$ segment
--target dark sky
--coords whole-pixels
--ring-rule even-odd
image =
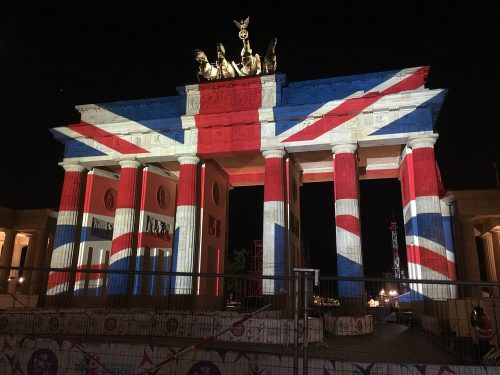
[[[295,81],[396,69],[425,65],[432,66],[427,85],[431,88],[447,88],[449,92],[436,125],[440,138],[436,146],[436,154],[446,188],[483,188],[496,186],[493,161],[500,162],[500,140],[497,91],[500,83],[500,22],[492,9],[470,5],[461,10],[458,4],[415,2],[405,6],[399,2],[393,6],[378,1],[370,5],[359,2],[333,2],[327,7],[324,2],[305,2],[300,6],[292,6],[290,2],[185,2],[176,5],[176,10],[162,9],[172,6],[173,2],[106,2],[79,1],[63,2],[26,1],[2,3],[0,11],[0,166],[2,173],[0,189],[0,205],[15,208],[58,207],[63,171],[56,165],[62,158],[63,148],[49,134],[48,129],[79,121],[74,105],[111,101],[175,95],[175,86],[194,82],[197,65],[193,58],[195,48],[203,49],[213,61],[217,41],[223,43],[230,59],[237,59],[241,44],[232,19],[239,20],[251,15],[249,30],[253,51],[263,53],[272,35],[278,36],[278,70],[286,74],[289,81]],[[394,191],[394,181],[362,183],[362,198],[366,215],[388,216],[383,212],[401,199]],[[328,194],[328,188],[315,184],[304,189],[304,199],[310,194]],[[385,207],[376,206],[375,202],[392,202]]]

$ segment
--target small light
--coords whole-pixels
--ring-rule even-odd
[[[18,280],[18,281],[20,284],[24,282],[24,277],[21,276]]]

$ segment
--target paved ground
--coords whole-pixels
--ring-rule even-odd
[[[373,362],[444,364],[458,363],[447,351],[431,342],[427,337],[406,325],[395,323],[380,323],[375,325],[373,333],[365,336],[337,336],[325,334],[324,343],[311,343],[309,347],[309,358],[324,358],[335,360],[372,363]],[[280,345],[239,343],[216,341],[208,343],[204,348],[213,348],[246,352],[273,353],[283,355],[293,355],[293,345]],[[147,342],[153,344],[179,348],[189,346],[200,341],[198,340],[158,337],[107,337],[88,338],[89,342],[93,340],[103,341],[128,342],[132,343]]]
[[[383,323],[374,325],[374,333],[364,336],[337,336],[326,334],[324,340],[326,345],[313,343],[310,348],[311,357],[318,357],[349,361],[372,362],[393,362],[439,364],[444,363],[449,364],[455,362],[454,358],[447,352],[438,346],[434,344],[422,334],[417,332],[406,325],[393,323]]]

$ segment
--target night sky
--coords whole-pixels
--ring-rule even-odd
[[[176,85],[195,82],[194,48],[204,49],[211,61],[215,58],[217,42],[223,42],[229,59],[237,59],[241,46],[233,21],[250,16],[250,40],[254,52],[263,54],[271,37],[277,35],[278,71],[287,75],[288,82],[397,69],[425,65],[431,66],[427,87],[445,88],[449,91],[436,125],[440,137],[435,149],[445,186],[449,189],[494,188],[496,184],[493,162],[500,164],[500,139],[497,90],[500,86],[500,23],[493,10],[483,7],[461,9],[457,6],[421,2],[390,7],[383,2],[373,2],[372,7],[354,1],[348,6],[333,2],[326,8],[322,2],[305,1],[301,7],[291,6],[289,2],[184,2],[174,10],[162,10],[173,3],[121,3],[78,1],[49,5],[41,1],[26,1],[21,4],[2,4],[0,11],[0,147],[1,153],[0,206],[15,208],[57,208],[62,182],[63,170],[56,164],[62,160],[63,147],[53,139],[47,129],[79,121],[74,105],[174,95]],[[401,200],[397,180],[360,182],[365,264],[374,264],[366,272],[377,277],[383,271],[390,271],[390,234],[387,228],[394,211],[401,228]],[[333,187],[328,184],[309,184],[302,187],[303,236],[317,257],[311,257],[311,264],[334,264],[333,212],[324,208],[332,203]],[[231,247],[245,246],[255,234],[244,229],[243,219],[252,227],[256,220],[246,218],[236,221]],[[259,188],[233,189],[232,196],[233,210],[246,210],[243,204],[259,194]],[[315,221],[309,218],[317,211],[324,219]],[[315,240],[322,233],[322,241]]]

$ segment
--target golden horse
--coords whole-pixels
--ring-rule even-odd
[[[199,81],[201,76],[202,77],[207,80],[213,80],[227,78],[232,78],[236,76],[236,73],[233,67],[228,62],[225,57],[225,48],[221,43],[217,43],[217,60],[215,66],[209,63],[208,59],[205,53],[201,50],[195,49],[195,60],[200,64],[198,73],[197,71],[197,77]]]
[[[196,49],[195,52],[195,59],[199,64],[199,70],[197,73],[197,78],[199,82],[201,76],[208,80],[212,80],[217,79],[218,72],[217,68],[210,64],[206,55],[202,50]]]

